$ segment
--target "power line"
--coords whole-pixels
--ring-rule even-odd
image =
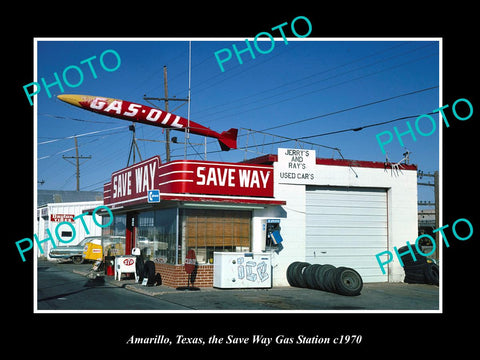
[[[415,94],[431,90],[440,87],[438,86],[433,86],[421,89],[397,95],[387,98],[377,100],[367,103],[326,113],[303,119],[298,120],[275,126],[263,129],[256,132],[266,131],[292,125],[320,118],[326,117],[353,110],[369,106],[385,102],[399,98]],[[369,127],[381,125],[387,123],[401,120],[406,118],[415,117],[413,116],[408,116],[379,123],[367,125],[361,127],[357,127],[353,128],[334,131],[320,135],[321,136],[334,134],[349,131],[358,131]],[[244,134],[238,136],[238,137],[245,136]],[[214,141],[209,142],[213,143]],[[417,117],[420,115],[416,115]]]
[[[37,115],[44,116],[53,118],[71,120],[81,122],[95,123],[106,124],[114,124],[117,122],[101,121],[88,120],[76,118],[64,116],[56,115],[46,113],[42,113]]]
[[[366,128],[383,125],[389,123],[412,118],[416,118],[423,114],[416,114],[418,115],[413,115],[405,116],[377,123],[366,125],[360,127],[345,129],[318,134],[301,137],[298,138],[299,140],[323,136],[336,134],[344,132],[352,131],[356,132],[362,130]],[[431,115],[436,113],[438,112],[432,112],[423,115]]]
[[[261,94],[276,90],[277,89],[288,86],[292,84],[297,84],[300,82],[319,75],[333,71],[338,69],[355,63],[374,56],[387,52],[398,47],[404,46],[409,43],[405,42],[406,43],[401,43],[373,53],[347,62],[306,76],[302,78],[293,80],[283,84],[269,89],[263,90],[254,94],[241,97],[241,98],[234,100],[234,102],[239,102],[247,99],[252,97],[256,97]],[[232,102],[231,100],[225,103],[211,106],[202,110],[198,110],[197,113],[201,113],[223,106],[229,106],[230,111]],[[196,91],[201,93],[202,89]],[[279,94],[273,95],[274,96],[281,95]],[[215,114],[221,112],[217,111]],[[382,61],[389,60],[386,59]],[[263,99],[268,99],[268,97]],[[341,75],[345,73],[339,74]]]
[[[263,129],[265,131],[297,124],[315,119],[321,118],[353,110],[385,102],[402,97],[411,95],[423,92],[434,89],[440,86],[433,86],[427,88],[421,89],[406,93],[401,94],[391,97],[382,99],[367,103],[347,108],[328,113],[315,116],[299,120],[294,121],[287,123],[275,126],[269,128]]]
[[[100,130],[86,133],[69,136],[62,138],[56,138],[51,140],[40,142],[36,145],[41,145],[55,142],[57,141],[69,139],[79,137],[86,136],[103,132],[111,131],[126,128],[128,128],[128,126],[119,126],[121,127],[117,127],[109,129]]]
[[[334,84],[325,87],[282,99],[277,101],[255,107],[250,107],[241,113],[248,112],[273,105],[292,100],[297,98],[345,84],[397,68],[435,55],[436,54],[431,54],[417,58],[379,70]],[[301,86],[259,99],[254,103],[258,103],[274,97],[286,94],[290,94],[293,91],[319,83],[356,71],[391,60],[429,46],[432,44],[428,44],[423,46],[383,59],[374,62],[360,67],[342,72]],[[214,112],[209,115],[210,116],[229,111],[246,105],[236,105],[236,106]],[[356,62],[354,61],[306,77],[299,80],[300,81],[310,77],[337,69],[339,67]],[[291,82],[280,86],[263,92],[277,89],[298,82]],[[239,99],[243,100],[254,95],[252,95]],[[214,118],[209,121],[214,121],[221,118]],[[199,113],[206,110],[199,110]],[[218,107],[223,105],[221,103]]]
[[[389,123],[407,119],[415,118],[421,115],[419,114],[415,115],[410,115],[401,117],[372,124],[365,125],[360,127],[345,129],[338,130],[324,133],[294,138],[267,133],[264,131],[259,131],[248,129],[244,130],[265,134],[273,137],[277,137],[283,139],[267,143],[262,144],[262,146],[270,145],[274,145],[290,141],[300,141],[305,143],[311,145],[332,149],[338,151],[341,155],[339,147],[332,147],[316,143],[304,141],[306,139],[336,134],[351,131],[357,132],[366,128],[383,125]],[[221,153],[220,149],[213,151],[209,151],[208,154],[217,153]],[[432,115],[438,112],[430,112],[425,115]],[[235,150],[241,150],[239,149],[232,149]]]
[[[412,62],[419,61],[435,55],[437,54],[431,54],[426,56],[412,60],[380,70],[367,74],[363,75],[337,83],[318,89],[307,92],[297,95],[288,97],[284,99],[273,102],[255,107],[248,108],[247,110],[242,111],[242,114],[270,106],[274,105],[308,95],[325,90],[326,90],[342,85],[371,76],[399,67],[403,66]],[[221,118],[215,118],[210,120],[212,122]]]

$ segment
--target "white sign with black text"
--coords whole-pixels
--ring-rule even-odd
[[[278,161],[275,174],[279,183],[294,184],[315,184],[315,176],[316,154],[315,150],[292,149],[284,148],[278,148]]]

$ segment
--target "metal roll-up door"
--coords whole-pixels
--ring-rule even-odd
[[[364,282],[381,282],[388,281],[387,275],[382,275],[374,254],[387,250],[388,242],[387,193],[385,189],[333,187],[307,186],[306,203],[306,261],[312,264],[329,264],[354,268],[362,277]]]

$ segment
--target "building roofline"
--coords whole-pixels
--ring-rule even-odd
[[[374,161],[357,160],[345,159],[321,158],[316,158],[316,164],[319,165],[342,166],[362,167],[371,168],[384,168],[393,164],[394,163],[389,163]],[[246,160],[241,163],[254,164],[272,165],[273,163],[278,161],[278,156],[274,154],[268,154],[262,156],[251,159]],[[413,164],[401,164],[403,170],[416,170],[418,169],[417,165]]]

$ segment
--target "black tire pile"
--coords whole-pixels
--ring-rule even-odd
[[[411,247],[416,259],[415,262],[411,254],[411,253],[406,254],[401,257],[404,264],[405,277],[404,280],[405,283],[416,284],[428,284],[439,285],[439,267],[435,263],[426,261],[428,259],[417,252],[416,247],[413,246]],[[398,253],[402,254],[410,250],[407,245],[398,249]]]
[[[360,275],[354,269],[346,267],[337,267],[327,264],[323,265],[317,264],[310,264],[307,262],[292,262],[287,269],[287,280],[290,286],[315,289],[339,294],[347,296],[355,296],[359,295],[363,287],[363,281]]]

